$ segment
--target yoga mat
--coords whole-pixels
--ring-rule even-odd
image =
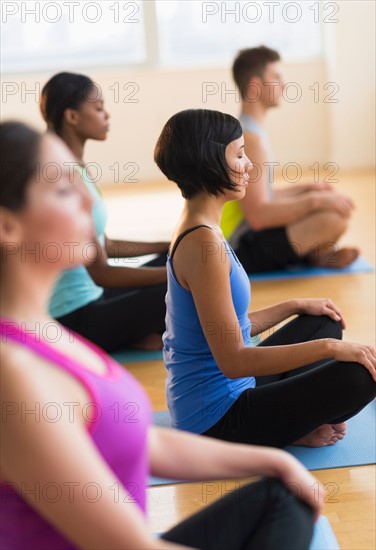
[[[118,352],[111,354],[111,357],[120,363],[129,363],[140,362],[155,361],[159,360],[162,361],[163,359],[162,351],[154,351],[132,350],[127,350]]]
[[[111,357],[120,363],[130,363],[139,362],[156,361],[158,360],[163,361],[163,356],[162,351],[154,351],[132,350],[125,350],[117,352],[111,354]],[[251,338],[251,345],[256,346],[261,340],[258,335]]]
[[[321,516],[315,525],[313,537],[310,545],[309,550],[340,550],[340,547],[333,532],[330,524],[328,520],[325,516]]]
[[[330,524],[326,517],[321,515],[315,525],[314,530],[313,537],[310,545],[309,550],[340,550],[339,546]],[[157,532],[159,533],[154,533],[154,535],[160,537],[164,532]]]
[[[292,267],[288,269],[279,271],[258,273],[254,274],[249,274],[250,281],[255,282],[273,280],[277,280],[303,278],[329,276],[351,274],[370,273],[374,272],[374,267],[364,258],[360,256],[350,265],[344,268],[324,268],[301,266]]]
[[[293,446],[286,447],[285,450],[289,452],[305,465],[310,470],[325,469],[374,464],[376,460],[376,400],[374,400],[357,415],[347,421],[347,433],[344,439],[333,446],[318,448],[312,448]],[[158,426],[170,427],[171,425],[168,411],[160,411],[153,414],[153,423]],[[184,481],[168,480],[151,476],[149,483],[151,486],[169,484],[184,483]]]

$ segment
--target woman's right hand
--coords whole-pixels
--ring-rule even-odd
[[[364,366],[370,373],[374,381],[376,382],[376,354],[374,346],[369,346],[356,343],[347,342],[340,340],[333,340],[329,343],[333,351],[332,357],[337,361],[346,362],[357,362]]]

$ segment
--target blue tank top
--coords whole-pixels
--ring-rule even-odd
[[[55,318],[59,318],[96,300],[103,294],[103,288],[96,285],[86,268],[82,265],[64,271],[59,278],[51,296],[49,306],[50,315]],[[104,201],[98,189],[84,168],[78,166],[74,168],[81,176],[87,188],[91,194],[94,200],[92,210],[95,231],[99,242],[103,247],[105,240],[104,232],[107,219],[107,214]]]
[[[164,349],[163,350],[164,362],[167,369],[166,392],[167,402],[172,421],[172,427],[200,434],[212,427],[227,411],[243,391],[256,386],[254,377],[231,379],[226,377],[216,364],[202,329],[191,292],[183,288],[176,279],[170,255],[168,255],[167,266],[168,288],[166,298],[166,330],[163,336]],[[233,303],[236,313],[244,342],[248,348],[251,344],[251,324],[247,314],[251,295],[249,278],[229,244],[222,242],[231,263],[230,280]],[[212,327],[206,327],[209,331]]]

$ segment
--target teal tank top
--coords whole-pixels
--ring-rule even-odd
[[[58,279],[52,294],[49,305],[49,311],[51,316],[55,318],[59,318],[96,300],[103,294],[103,288],[96,285],[85,267],[81,265],[71,269],[65,270]],[[85,169],[81,167],[76,167],[83,180],[94,200],[92,212],[95,229],[99,242],[103,247],[105,240],[104,232],[107,219],[107,214],[104,201],[98,189]]]
[[[256,385],[254,377],[234,379],[227,378],[217,366],[204,334],[191,293],[181,286],[175,276],[171,257],[168,255],[167,266],[168,288],[166,298],[166,330],[163,336],[164,347],[163,352],[164,362],[167,370],[166,391],[167,402],[173,427],[200,434],[212,427],[227,411],[243,391]],[[231,261],[230,279],[232,298],[245,346],[251,346],[251,323],[248,317],[248,311],[251,294],[249,278],[227,241],[222,243]]]

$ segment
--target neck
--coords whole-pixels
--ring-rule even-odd
[[[267,107],[259,101],[252,103],[243,100],[241,112],[249,116],[253,117],[256,121],[262,125],[264,122],[267,110]]]
[[[7,267],[2,271],[0,293],[1,315],[16,321],[32,325],[37,321],[50,320],[48,312],[48,307],[49,299],[56,281],[58,274],[54,272],[49,273],[41,268],[41,264],[35,263],[9,261]]]
[[[202,194],[192,199],[186,201],[183,210],[183,219],[190,224],[195,225],[202,223],[219,229],[221,220],[223,207],[225,203],[223,195],[219,197],[214,197],[202,192]]]
[[[84,147],[87,139],[78,135],[73,131],[69,128],[63,128],[61,133],[61,137],[66,144],[80,163],[80,164],[84,164],[83,158],[84,152]]]

